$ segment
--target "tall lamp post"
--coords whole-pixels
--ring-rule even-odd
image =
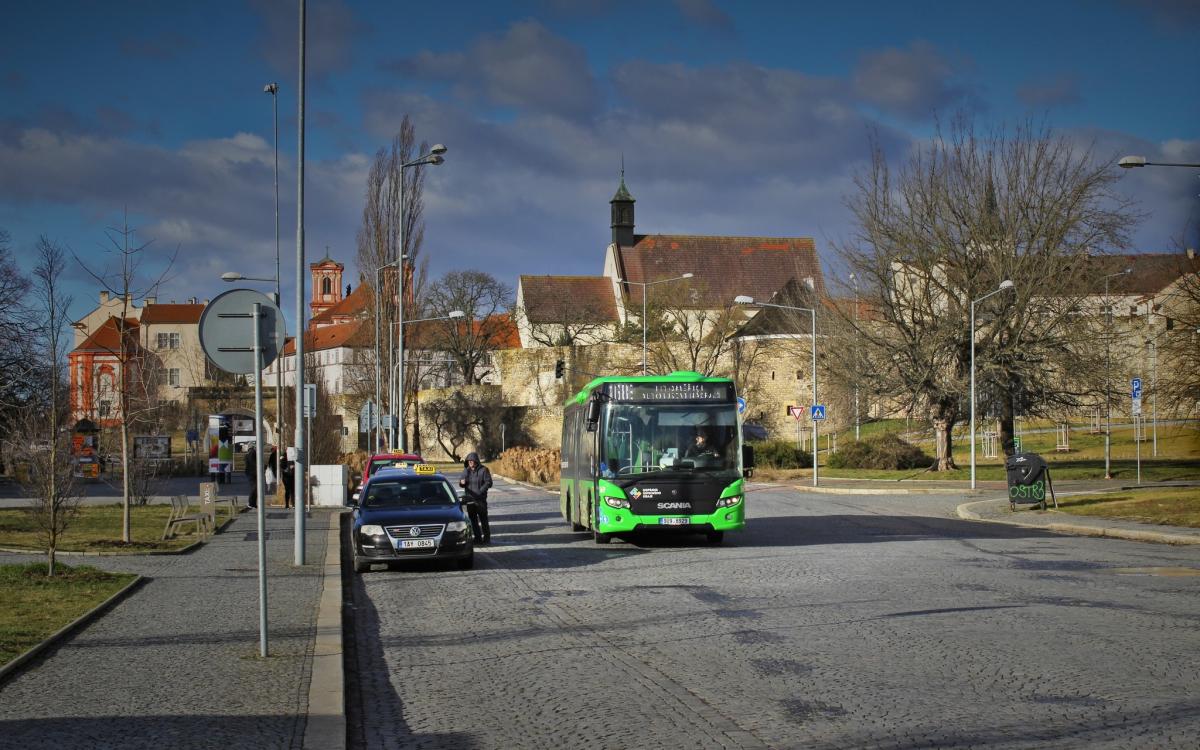
[[[405,325],[424,322],[459,319],[465,318],[465,313],[461,310],[454,310],[443,316],[396,321],[391,324],[398,327],[397,342],[397,363],[398,421],[399,438],[394,444],[400,452],[406,452],[406,433],[404,419],[404,343],[403,330]]]
[[[854,287],[854,307],[853,316],[855,329],[854,334],[853,359],[854,385],[855,442],[860,441],[859,385],[858,336],[858,312],[859,304],[858,300],[859,290],[858,279],[852,271],[848,276]]]
[[[406,204],[406,182],[404,178],[404,170],[425,165],[437,166],[444,163],[444,155],[448,149],[444,144],[439,143],[432,146],[427,154],[400,165],[400,248],[397,262],[398,270],[398,313],[399,319],[397,348],[399,358],[403,359],[403,329],[405,297],[404,278],[404,262],[408,255],[406,227],[407,227]],[[399,440],[393,444],[403,452],[406,448],[406,431],[403,418],[404,406],[404,388],[402,379],[398,389],[400,400],[397,413],[400,420],[397,426]],[[403,368],[401,364],[399,376],[403,377]]]
[[[1148,166],[1163,166],[1193,168],[1200,168],[1200,163],[1178,163],[1156,162],[1150,162],[1144,156],[1132,155],[1122,157],[1118,162],[1118,166],[1122,168],[1138,168]]]
[[[641,319],[643,331],[643,376],[647,375],[647,324],[646,320],[647,308],[647,287],[668,282],[693,278],[693,273],[689,272],[676,277],[667,278],[649,282],[638,282],[627,280],[621,280],[620,283],[628,285],[636,285],[642,287],[643,304],[642,317]]]
[[[274,202],[275,232],[275,290],[274,303],[279,307],[281,300],[280,277],[280,235],[279,212],[278,155],[279,142],[277,98],[279,87],[275,81],[264,86],[264,93],[269,93],[272,97],[274,140]],[[282,364],[276,366],[276,395],[275,399],[276,411],[276,444],[280,443],[282,438]],[[277,445],[276,454],[276,461],[273,471],[277,478],[281,476],[282,452]]]
[[[753,297],[741,295],[734,298],[735,304],[750,305],[806,312],[811,315],[812,326],[811,333],[812,338],[811,349],[811,366],[812,404],[819,404],[817,388],[816,321],[816,309],[770,303],[756,302]],[[819,420],[812,419],[813,441],[813,486],[818,487],[818,457],[819,453],[818,430]]]
[[[1111,468],[1111,424],[1112,416],[1111,393],[1111,340],[1113,316],[1109,294],[1109,279],[1130,274],[1133,268],[1127,268],[1121,271],[1103,277],[1105,287],[1104,296],[1105,320],[1105,346],[1106,358],[1105,381],[1106,411],[1105,446],[1105,479],[1112,479]]]
[[[970,486],[972,490],[976,489],[976,388],[975,363],[975,304],[1003,291],[1014,288],[1013,282],[1008,279],[1001,281],[997,289],[971,301],[970,306],[970,443]]]

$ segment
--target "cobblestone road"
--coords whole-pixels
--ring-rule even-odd
[[[696,538],[638,540],[598,547],[560,522],[555,495],[501,483],[490,501],[495,545],[479,551],[474,572],[414,567],[363,574],[350,586],[354,635],[349,712],[352,748],[636,748],[1198,747],[1200,738],[1200,550],[1132,542],[1069,537],[950,518],[957,497],[812,495],[787,488],[758,488],[748,495],[749,528],[715,549]]]

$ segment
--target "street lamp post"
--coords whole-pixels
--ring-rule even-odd
[[[274,138],[274,200],[275,234],[275,303],[278,307],[281,301],[280,276],[280,236],[279,213],[278,152],[279,139],[278,134],[278,115],[277,104],[278,84],[274,82],[264,85],[264,92],[272,95]],[[276,423],[275,438],[277,444],[281,442],[282,434],[282,367],[276,365]],[[283,458],[280,446],[276,446],[276,461],[273,470],[277,478],[281,476],[281,463]],[[259,446],[260,452],[263,446]]]
[[[642,317],[641,319],[643,331],[643,376],[647,375],[647,326],[646,322],[647,306],[647,287],[668,282],[693,278],[693,273],[689,272],[676,277],[661,279],[650,282],[638,282],[626,280],[620,282],[627,285],[631,284],[640,286],[642,288],[643,304]]]
[[[750,305],[806,312],[810,314],[812,323],[811,334],[812,338],[811,345],[811,369],[812,405],[818,404],[817,381],[816,326],[816,309],[770,303],[756,302],[753,297],[741,295],[734,298],[735,304]],[[819,420],[812,419],[813,441],[813,486],[818,487]],[[809,415],[813,417],[811,409]]]
[[[409,324],[444,320],[461,319],[465,317],[465,313],[461,310],[454,310],[443,316],[397,321],[392,324],[398,327],[397,342],[397,367],[399,434],[399,439],[396,445],[400,452],[406,452],[406,432],[404,422],[404,345],[403,332],[404,326]]]
[[[1106,361],[1105,378],[1106,412],[1105,445],[1105,479],[1112,479],[1111,468],[1111,424],[1112,416],[1111,393],[1111,340],[1113,316],[1109,294],[1109,279],[1131,273],[1132,268],[1127,268],[1119,272],[1103,276],[1105,287],[1104,295],[1105,321],[1105,343]]]
[[[294,338],[295,342],[296,364],[294,430],[295,455],[294,468],[295,483],[294,548],[294,564],[302,567],[305,563],[305,518],[307,499],[307,468],[310,464],[304,425],[303,405],[304,383],[304,345],[305,319],[304,302],[305,280],[304,186],[305,164],[306,24],[306,0],[300,0],[299,10],[298,111],[297,194],[297,235],[295,301],[297,333]]]
[[[398,271],[398,314],[400,323],[397,343],[398,355],[402,363],[403,353],[403,319],[405,299],[404,276],[404,262],[408,255],[406,227],[406,184],[403,170],[424,165],[438,166],[444,163],[444,155],[448,150],[445,145],[439,143],[432,146],[427,154],[400,165],[400,245],[397,263]],[[403,451],[406,447],[406,429],[403,418],[404,406],[404,388],[402,379],[398,389],[400,402],[398,408],[399,424],[395,427],[400,435],[393,445]],[[403,374],[402,364],[399,371],[402,378]]]
[[[975,364],[975,305],[980,302],[1002,291],[1015,288],[1011,280],[1006,279],[1001,281],[997,289],[971,301],[970,306],[970,443],[970,486],[972,490],[976,489],[976,389]]]
[[[1148,166],[1163,166],[1193,168],[1200,168],[1200,163],[1181,163],[1151,162],[1146,159],[1146,157],[1137,155],[1129,155],[1123,157],[1118,161],[1118,165],[1122,168],[1138,168]]]
[[[854,287],[854,308],[853,312],[854,324],[853,368],[854,382],[855,439],[857,443],[860,439],[859,385],[858,336],[858,310],[859,304],[858,300],[859,290],[857,276],[852,272],[849,277]]]

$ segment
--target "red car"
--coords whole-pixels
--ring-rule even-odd
[[[424,462],[419,454],[405,453],[384,453],[371,456],[364,468],[363,475],[353,493],[354,502],[358,501],[361,489],[371,475],[381,468],[408,468]]]

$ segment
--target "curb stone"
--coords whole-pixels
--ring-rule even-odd
[[[813,493],[859,495],[874,495],[947,494],[961,495],[980,494],[978,490],[974,491],[967,489],[941,488],[924,488],[914,489],[906,488],[872,487],[851,488],[847,487],[818,487],[794,485],[788,485],[799,491]]]
[[[1171,534],[1153,531],[1107,527],[1100,527],[1063,523],[1038,524],[982,517],[967,507],[988,501],[975,501],[957,506],[956,511],[959,517],[968,520],[1003,524],[1020,527],[1043,530],[1055,533],[1084,536],[1114,538],[1137,541],[1179,545],[1189,545],[1200,544],[1200,537]]]
[[[343,750],[346,746],[346,728],[343,659],[343,599],[340,538],[341,518],[331,518],[322,577],[322,588],[318,609],[306,722],[302,746],[306,750]]]
[[[0,668],[0,685],[20,671],[28,663],[47,650],[97,618],[132,592],[134,588],[139,586],[147,580],[144,576],[138,575],[133,580],[102,602],[51,635],[4,666]]]

